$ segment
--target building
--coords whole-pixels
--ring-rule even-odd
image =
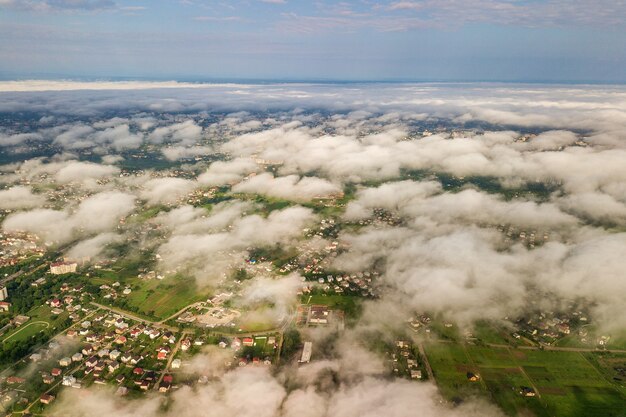
[[[71,273],[75,273],[78,265],[76,262],[55,262],[50,265],[50,273],[56,275]]]
[[[40,396],[40,402],[43,404],[49,404],[56,398],[52,395],[48,394],[44,394]]]
[[[4,301],[0,301],[0,310],[6,312],[8,312],[11,306],[11,303]]]
[[[302,353],[299,363],[309,363],[311,359],[312,349],[312,342],[308,341],[304,343],[304,347]]]
[[[8,297],[8,291],[6,287],[4,286],[0,286],[0,301],[3,301],[7,299]]]
[[[329,320],[330,311],[327,306],[319,305],[315,305],[310,307],[309,314],[309,324],[328,324]]]

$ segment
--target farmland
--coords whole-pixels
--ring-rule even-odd
[[[539,350],[491,347],[456,343],[431,343],[426,346],[426,352],[442,394],[451,401],[458,402],[475,395],[491,397],[508,415],[537,415],[590,416],[594,415],[611,416],[625,416],[623,405],[626,400],[623,389],[618,386],[608,377],[614,363],[604,358],[592,360],[598,354],[563,351],[547,351]],[[524,396],[519,393],[523,386],[535,390],[536,396]],[[480,381],[470,382],[467,377],[468,372],[480,374]]]

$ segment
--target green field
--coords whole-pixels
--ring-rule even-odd
[[[302,303],[307,304],[315,305],[317,304],[326,306],[343,311],[347,318],[351,318],[355,317],[360,313],[362,306],[360,305],[362,298],[357,296],[343,295],[329,295],[321,293],[315,293],[310,295],[303,295],[301,299]]]
[[[136,280],[132,286],[133,290],[131,294],[124,297],[129,305],[137,308],[139,312],[161,319],[165,319],[188,305],[200,300],[208,298],[208,290],[201,291],[196,286],[194,278],[174,277],[169,277],[163,280],[151,279],[153,280]]]
[[[11,342],[15,342],[28,339],[41,331],[45,330],[50,326],[49,323],[42,321],[32,321],[23,325],[11,332],[3,338],[2,343]]]
[[[51,315],[51,308],[45,305],[42,305],[31,310],[25,314],[30,317],[30,321],[19,327],[14,329],[2,336],[2,342],[16,342],[28,339],[29,338],[43,330],[55,326],[57,322],[66,318],[68,314],[65,312],[57,317]]]
[[[442,394],[450,400],[460,401],[476,394],[491,397],[508,415],[565,416],[626,416],[626,397],[620,387],[610,378],[613,362],[607,362],[604,370],[595,362],[590,360],[582,353],[574,352],[508,349],[453,343],[432,343],[426,346],[426,352]],[[536,388],[538,396],[534,397],[524,397],[518,393],[521,386]],[[468,382],[466,375],[468,371],[480,373],[481,382]]]

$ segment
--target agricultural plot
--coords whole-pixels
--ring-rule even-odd
[[[467,378],[467,372],[479,372],[476,368],[472,366],[468,357],[462,345],[450,343],[433,343],[425,346],[426,355],[433,370],[434,376],[444,397],[456,402],[460,401],[474,395],[483,395],[486,393],[482,384],[477,382],[469,382]]]
[[[476,387],[476,382],[469,382],[465,375],[465,369],[471,369],[480,374],[482,386],[499,406],[509,415],[564,416],[626,416],[626,396],[609,376],[618,362],[600,358],[595,364],[579,352],[524,350],[478,346],[441,343],[427,346],[427,355],[443,395],[453,401],[457,395],[461,399],[467,398],[467,387]],[[530,392],[528,396],[522,395],[522,387],[528,388]]]
[[[198,300],[205,299],[208,293],[199,292],[192,278],[172,277],[161,280],[140,281],[134,286],[133,292],[126,297],[128,305],[134,307],[141,313],[161,319],[165,319],[188,305]]]

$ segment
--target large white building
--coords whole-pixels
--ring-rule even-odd
[[[5,286],[1,286],[0,289],[0,301],[3,301],[7,299],[8,297],[8,291],[6,287]]]
[[[61,274],[72,273],[76,272],[76,271],[78,264],[75,262],[55,262],[57,263],[52,263],[50,266],[50,273],[58,275]]]

